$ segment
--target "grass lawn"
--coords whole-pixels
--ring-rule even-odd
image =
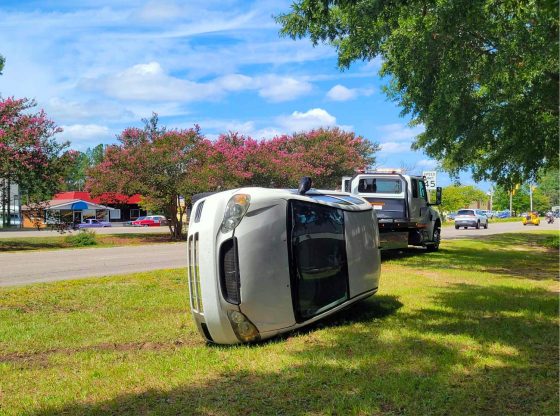
[[[384,255],[380,293],[309,329],[258,345],[229,347],[205,345],[197,333],[189,314],[185,270],[170,270],[113,277],[0,289],[0,415],[144,415],[148,414],[257,415],[558,415],[558,250],[547,248],[557,233],[531,232],[469,240],[444,241],[440,252],[420,254],[419,250]]]
[[[79,232],[52,237],[33,237],[9,238],[0,238],[0,252],[24,251],[39,250],[47,250],[73,248],[111,247],[120,246],[146,244],[153,244],[162,242],[170,242],[170,238],[169,234],[153,233],[133,233],[111,234],[96,234],[96,238],[97,244],[81,247],[77,247],[70,241],[68,241],[67,237],[77,236]]]

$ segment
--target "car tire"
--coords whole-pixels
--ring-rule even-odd
[[[459,228],[459,226],[456,225],[455,228],[457,231]]]
[[[468,227],[464,227],[465,231]]]
[[[439,250],[439,247],[441,239],[441,229],[438,225],[434,230],[433,237],[433,243],[426,245],[426,248],[428,252],[435,252]]]
[[[484,224],[484,229],[488,229],[488,222],[486,222],[485,226]]]
[[[476,226],[475,227],[476,229],[480,229],[480,222],[477,222]]]

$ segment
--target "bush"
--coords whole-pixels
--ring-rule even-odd
[[[90,230],[81,230],[78,234],[65,237],[65,242],[69,245],[73,247],[80,247],[96,245],[97,244],[96,233]]]

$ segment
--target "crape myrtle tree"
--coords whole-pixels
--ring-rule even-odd
[[[0,180],[9,187],[11,183],[18,183],[24,197],[23,202],[28,205],[38,204],[51,198],[54,193],[63,181],[68,166],[74,162],[75,152],[65,150],[70,143],[57,141],[54,136],[63,130],[48,118],[43,110],[32,112],[36,105],[35,101],[26,99],[5,98],[0,100]],[[8,212],[9,217],[10,204],[7,204]]]
[[[171,130],[159,126],[157,113],[148,120],[143,120],[144,128],[127,128],[118,136],[119,144],[107,146],[102,161],[88,171],[88,181],[86,187],[93,195],[99,195],[105,192],[112,192],[128,194],[140,193],[143,197],[141,204],[146,208],[162,212],[169,220],[169,228],[173,239],[182,239],[183,225],[183,217],[186,207],[180,198],[205,191],[214,184],[207,168],[206,154],[210,145],[203,138],[198,127],[182,130]]]
[[[414,147],[441,161],[442,167],[455,176],[463,169],[471,169],[475,180],[488,179],[505,186],[535,179],[540,168],[558,167],[559,40],[557,2],[546,0],[524,1],[466,0],[295,0],[290,11],[275,18],[282,25],[281,34],[294,38],[309,37],[313,43],[326,42],[337,48],[340,67],[347,68],[353,61],[380,59],[382,63],[380,74],[388,80],[385,90],[389,97],[401,106],[403,115],[411,115],[413,125],[423,125],[426,130],[415,139]]]
[[[333,189],[340,184],[342,176],[354,173],[356,169],[363,168],[373,165],[375,161],[374,153],[379,150],[379,145],[354,134],[337,128],[319,129],[274,137],[268,140],[257,140],[232,132],[220,136],[213,144],[214,153],[212,160],[216,163],[214,170],[220,171],[226,169],[229,173],[223,184],[224,188],[236,186],[295,187],[302,176],[312,176],[314,187]]]

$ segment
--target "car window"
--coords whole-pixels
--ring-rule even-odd
[[[418,198],[418,183],[417,179],[413,179],[411,180],[412,196],[414,198]]]
[[[458,215],[474,215],[474,211],[472,210],[459,210],[457,214]]]
[[[423,199],[427,199],[426,190],[425,185],[423,181],[418,181],[418,185],[419,197]]]

